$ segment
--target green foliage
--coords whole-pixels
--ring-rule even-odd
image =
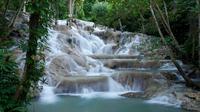
[[[108,12],[108,3],[106,2],[98,2],[92,6],[92,14],[97,17],[99,16],[100,17],[105,16]]]
[[[6,39],[8,40],[4,40],[0,42],[0,49],[4,48],[4,49],[12,47],[14,44],[15,46],[15,41],[11,39]]]
[[[51,6],[52,12],[55,14],[53,14],[56,19],[66,19],[68,16],[68,12],[67,8],[68,10],[68,5],[66,0],[51,0]]]
[[[9,10],[17,10],[20,6],[21,0],[10,0],[9,3]],[[9,0],[1,0],[0,3],[0,12],[3,12],[5,10],[6,4],[6,2]]]
[[[2,38],[6,38],[7,34],[8,36],[9,31],[8,24],[8,20],[6,20],[4,16],[0,14],[0,40]]]
[[[110,4],[109,6],[108,2],[99,2],[95,3],[92,7],[92,13],[91,13],[93,16],[93,20],[100,24],[104,24],[106,22],[104,20],[106,19],[108,12],[109,14]]]
[[[94,3],[95,5],[96,0],[85,0],[83,4],[83,10],[85,14],[86,18],[90,18],[91,17],[92,7]]]
[[[19,103],[15,101],[13,97],[16,91],[17,86],[19,83],[19,77],[17,71],[17,65],[11,57],[12,57],[12,53],[7,51],[4,49],[0,49],[0,82],[0,112],[21,112],[25,112],[25,108]],[[23,111],[21,110],[19,110],[19,108],[23,109]]]

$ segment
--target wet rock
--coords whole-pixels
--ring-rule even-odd
[[[199,92],[193,93],[195,92],[187,92],[189,93],[185,93],[185,96],[191,99],[193,99],[200,102],[200,93]]]
[[[181,100],[182,102],[181,107],[184,109],[196,112],[200,112],[200,93],[198,92],[194,92],[196,91],[191,90],[188,92],[187,93],[188,89],[187,91],[177,92],[176,95],[177,99]]]
[[[174,104],[180,104],[177,106],[179,106],[184,109],[190,112],[199,112],[200,110],[200,101],[199,99],[200,95],[199,91],[194,90],[186,87],[185,85],[181,84],[173,84],[173,85],[166,88],[161,91],[158,92],[151,97],[162,96],[169,96],[169,101],[166,101],[164,100],[165,103]],[[172,101],[174,102],[171,102]]]
[[[102,38],[104,37],[105,33],[104,29],[103,31],[94,31],[91,33]]]
[[[121,96],[122,96],[130,98],[146,98],[144,96],[144,92],[127,92],[129,93],[121,94]]]
[[[61,32],[62,33],[67,34],[68,33],[70,28],[68,26],[64,25],[58,25],[54,26],[54,29]]]
[[[169,72],[161,72],[162,75],[168,80],[174,80],[172,81],[178,80],[178,78],[176,74],[177,73]]]
[[[83,30],[85,30],[89,32],[93,32],[94,31],[94,27],[92,26],[87,26],[83,28],[85,29]]]
[[[191,73],[187,76],[194,79],[200,79],[200,70],[197,69],[195,70]]]

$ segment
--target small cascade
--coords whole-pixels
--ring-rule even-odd
[[[128,40],[124,40],[127,38],[123,38],[122,41],[124,43],[115,53],[115,54],[122,55],[140,55],[140,54],[137,47],[141,44],[141,39],[140,41],[141,38],[137,35],[133,38],[128,38]],[[135,49],[131,49],[134,47],[135,47]]]
[[[118,83],[110,77],[108,78],[109,80],[108,79],[109,83],[109,91],[112,92],[121,92],[125,91],[125,88],[119,83]]]
[[[115,44],[114,44],[110,43],[112,44],[107,44],[102,47],[98,50],[97,54],[113,54],[114,52],[114,51],[113,47],[117,45]]]
[[[147,101],[147,103],[156,104],[161,104],[171,106],[180,107],[181,105],[181,101],[179,101],[172,97],[168,96],[158,96],[156,97],[155,97]]]
[[[54,93],[54,87],[51,87],[47,85],[43,85],[43,89],[41,93],[40,94],[40,101],[42,102],[49,103],[53,103],[57,101],[58,99],[56,95]]]

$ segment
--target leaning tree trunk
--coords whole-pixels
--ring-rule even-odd
[[[150,5],[150,9],[153,17],[154,18],[157,29],[161,37],[161,39],[165,45],[167,49],[168,52],[167,52],[170,56],[170,58],[178,70],[180,74],[184,79],[186,81],[186,85],[190,87],[194,87],[195,88],[200,89],[200,86],[192,81],[188,76],[187,78],[187,76],[184,72],[183,70],[174,57],[173,54],[172,50],[171,50],[166,41],[164,38],[164,36],[160,28],[158,21],[156,17],[152,6],[153,6],[151,1]]]
[[[25,65],[24,72],[21,82],[20,86],[19,86],[15,95],[15,99],[17,100],[21,100],[26,99],[28,93],[31,86],[31,81],[34,77],[37,74],[34,74],[36,70],[36,62],[34,58],[36,56],[37,52],[37,45],[38,47],[37,38],[38,38],[37,35],[37,31],[39,26],[40,14],[37,12],[33,12],[35,13],[32,13],[30,17],[29,28],[29,34],[28,47],[26,55],[26,61]]]

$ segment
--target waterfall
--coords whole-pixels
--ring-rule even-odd
[[[41,94],[41,102],[46,100],[50,102],[56,100],[56,96],[61,94],[66,95],[75,95],[81,96],[86,98],[101,97],[105,97],[118,98],[122,93],[133,92],[139,92],[143,91],[144,87],[147,86],[144,80],[148,80],[149,76],[141,73],[134,73],[137,71],[133,71],[129,74],[125,71],[132,70],[136,70],[142,72],[150,69],[147,67],[157,66],[158,64],[154,66],[154,62],[147,62],[140,59],[134,59],[142,55],[140,48],[144,43],[142,42],[147,38],[144,38],[140,35],[134,35],[132,34],[127,37],[122,35],[120,39],[119,43],[113,41],[109,42],[105,40],[101,37],[93,34],[89,31],[84,29],[88,27],[94,30],[94,32],[104,32],[105,30],[103,28],[99,27],[94,28],[94,23],[77,20],[77,23],[70,28],[65,25],[66,21],[59,20],[58,23],[57,29],[49,29],[48,45],[49,49],[45,52],[46,54],[46,72],[48,81],[50,86],[44,86],[44,90]],[[167,69],[173,67],[169,63],[165,63],[158,69]],[[120,78],[116,78],[118,73],[119,73],[119,69],[123,72]],[[121,68],[118,69],[117,68],[119,64]],[[126,75],[126,74],[130,76],[130,80]],[[143,67],[146,64],[150,64],[148,65]]]
[[[54,86],[56,91],[59,87],[59,95],[61,91],[65,91],[63,94],[68,94],[67,91],[71,91],[70,94],[74,93],[75,94],[81,94],[83,95],[95,93],[102,92],[108,96],[113,96],[107,94],[120,93],[132,90],[133,92],[136,87],[138,92],[137,84],[133,85],[133,87],[128,88],[124,86],[115,80],[111,77],[115,72],[115,70],[110,69],[104,66],[103,61],[89,57],[88,55],[99,55],[103,54],[107,55],[116,54],[123,54],[128,55],[130,50],[134,44],[140,44],[140,37],[136,37],[131,41],[126,41],[126,44],[117,50],[116,51],[112,48],[117,44],[111,43],[105,44],[103,40],[99,37],[92,34],[84,30],[84,28],[89,26],[91,27],[94,25],[89,22],[79,21],[80,26],[72,26],[72,28],[66,28],[65,32],[57,30],[49,29],[49,35],[48,42],[50,51],[46,51],[46,71],[49,81],[50,85]],[[49,99],[54,99],[53,94],[53,89],[50,87],[44,86],[44,89],[40,96],[47,96],[47,100],[52,101]],[[66,20],[59,20],[58,23],[61,26],[65,25]],[[97,31],[103,31],[99,28],[93,29]],[[138,54],[137,49],[134,53]],[[67,86],[68,83],[71,87]],[[49,93],[49,95],[46,94]]]

